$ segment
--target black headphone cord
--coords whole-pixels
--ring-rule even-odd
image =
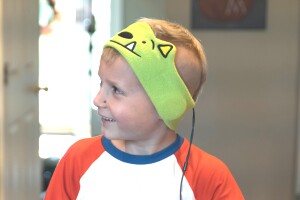
[[[189,141],[190,144],[189,145],[188,152],[187,153],[185,162],[182,171],[183,169],[180,185],[180,200],[182,200],[182,192],[183,180],[186,170],[187,170],[188,162],[190,155],[191,148],[194,134],[195,124],[195,111],[193,107],[192,112],[193,112],[192,121],[192,128]]]

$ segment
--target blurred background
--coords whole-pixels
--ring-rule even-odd
[[[179,23],[190,29],[195,36],[202,42],[208,58],[208,78],[196,107],[196,127],[194,143],[206,151],[218,157],[227,164],[237,181],[247,200],[292,200],[299,199],[300,189],[299,105],[300,29],[300,0],[283,1],[277,0],[226,0],[222,1],[194,0],[185,1],[177,0],[50,0],[28,1],[16,0],[0,0],[0,62],[0,139],[0,200],[27,200],[42,199],[56,164],[71,144],[79,139],[100,134],[100,122],[92,101],[99,87],[97,72],[103,44],[115,33],[141,17],[161,18]],[[191,128],[191,113],[188,113],[177,132],[188,138]]]

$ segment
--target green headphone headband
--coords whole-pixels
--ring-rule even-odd
[[[195,106],[195,103],[186,86],[177,71],[174,60],[175,56],[176,48],[172,43],[158,39],[149,25],[144,22],[135,22],[111,38],[104,46],[113,48],[121,54],[129,64],[151,100],[159,115],[168,127],[173,130],[176,130],[178,123],[184,115],[186,111]]]

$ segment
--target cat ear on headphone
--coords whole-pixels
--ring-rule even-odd
[[[159,51],[164,58],[167,58],[168,54],[170,53],[173,48],[173,45],[167,44],[159,44],[158,47]]]

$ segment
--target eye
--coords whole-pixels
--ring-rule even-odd
[[[120,37],[128,39],[132,39],[133,37],[133,35],[129,32],[122,32],[118,34]]]
[[[112,89],[113,93],[118,94],[124,94],[124,92],[117,87],[116,86],[112,86]]]

